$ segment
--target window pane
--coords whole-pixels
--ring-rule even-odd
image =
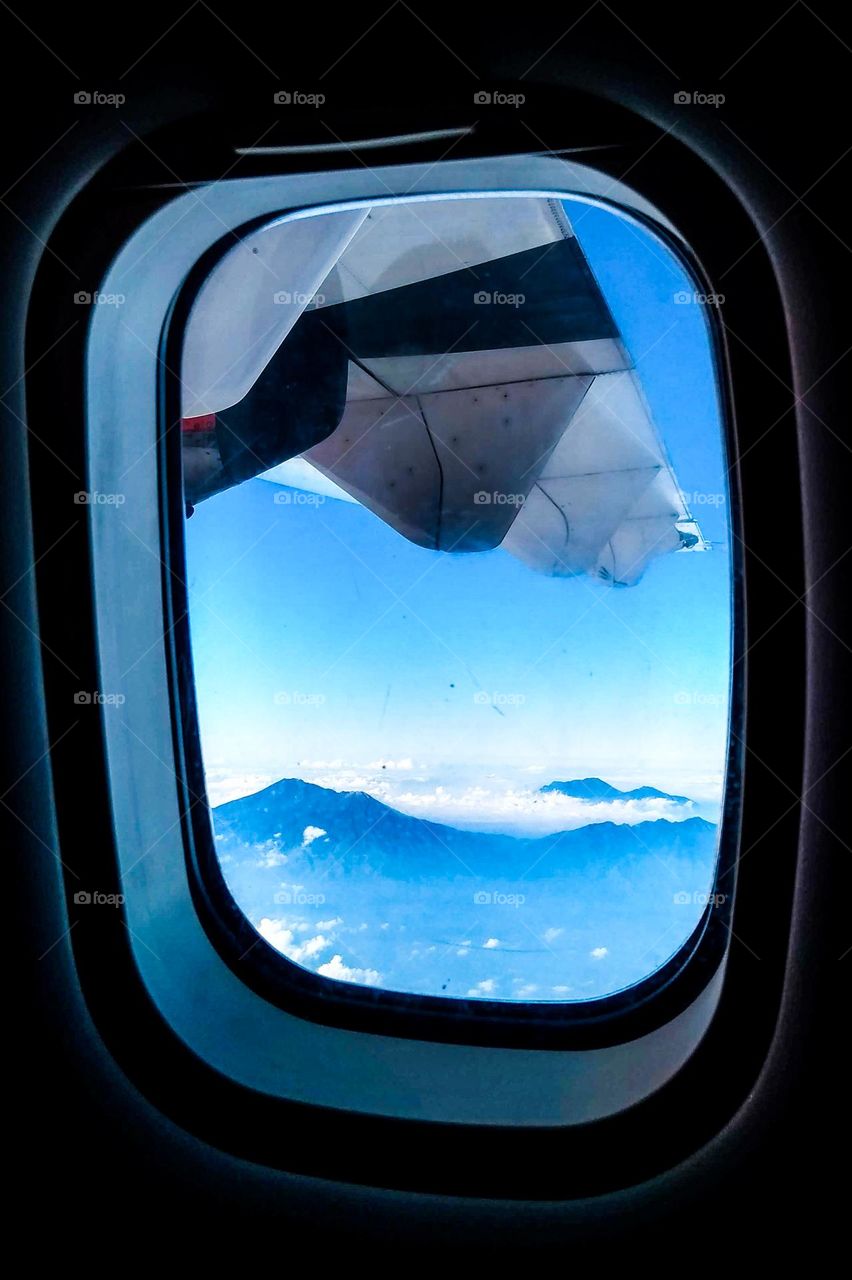
[[[229,890],[254,927],[289,960],[331,978],[411,993],[512,1001],[583,1001],[638,983],[675,953],[697,925],[713,889],[728,731],[731,609],[730,534],[724,446],[705,299],[666,246],[613,211],[567,200],[504,196],[393,203],[282,222],[258,231],[223,257],[197,296],[185,333],[183,444],[191,627],[202,745],[218,855]]]

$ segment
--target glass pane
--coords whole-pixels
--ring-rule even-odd
[[[650,232],[601,207],[523,195],[399,202],[305,217],[265,227],[229,251],[200,290],[185,329],[182,420],[191,630],[203,753],[218,854],[229,890],[256,930],[288,959],[326,977],[411,993],[510,1001],[583,1001],[639,982],[675,953],[695,928],[712,893],[727,742],[731,647],[730,531],[723,437],[707,313],[716,300],[700,296],[680,263]]]

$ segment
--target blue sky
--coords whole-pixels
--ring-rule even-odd
[[[340,789],[366,789],[402,809],[459,825],[534,831],[525,798],[549,780],[598,775],[622,787],[647,783],[695,797],[713,818],[724,766],[729,666],[730,592],[724,470],[715,385],[702,305],[675,303],[675,293],[693,288],[667,249],[605,209],[567,203],[568,214],[622,332],[681,485],[713,549],[708,553],[671,555],[655,560],[637,587],[615,591],[589,579],[552,579],[533,572],[502,550],[456,557],[410,545],[374,515],[353,504],[290,491],[290,503],[275,503],[279,488],[259,479],[200,504],[187,526],[191,622],[203,746],[212,797],[222,800],[253,791],[280,777],[295,776]],[[552,830],[579,822],[569,803],[546,817]],[[622,815],[629,821],[661,814],[651,807]]]

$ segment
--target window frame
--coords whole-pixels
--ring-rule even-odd
[[[726,797],[738,794],[741,763],[737,742],[742,732],[742,574],[737,572],[734,532],[740,527],[735,486],[729,486],[731,617],[731,660],[726,775],[713,881],[708,902],[692,932],[662,966],[625,988],[593,1000],[565,1002],[531,1002],[441,997],[341,982],[304,968],[280,953],[256,931],[229,890],[218,859],[209,808],[191,801],[206,794],[192,664],[187,583],[170,567],[186,565],[179,432],[168,428],[180,419],[181,385],[179,375],[185,326],[198,293],[223,257],[245,236],[297,216],[322,216],[324,212],[433,198],[523,196],[521,189],[439,190],[440,168],[433,170],[430,195],[389,195],[280,210],[271,217],[250,218],[211,245],[189,273],[164,324],[159,362],[163,377],[160,424],[163,524],[168,571],[164,576],[171,695],[176,714],[175,737],[181,736],[183,807],[192,816],[187,831],[187,859],[194,902],[220,956],[253,990],[281,1008],[325,1024],[387,1035],[451,1043],[534,1048],[599,1048],[646,1035],[689,1008],[723,962],[729,944],[738,837],[738,815]],[[583,165],[568,165],[566,171],[582,189],[575,191],[537,189],[531,194],[604,206],[653,235],[680,262],[698,292],[712,294],[711,286],[694,255],[663,216],[622,185],[615,198],[593,191],[596,174]],[[716,308],[706,309],[709,351],[714,367],[725,461],[734,456],[729,391],[724,385],[724,346]]]
[[[92,539],[100,689],[123,695],[122,717],[102,716],[125,919],[135,964],[152,1001],[180,1037],[212,1066],[249,1086],[305,1102],[456,1123],[521,1124],[584,1123],[632,1106],[673,1076],[705,1033],[720,989],[729,934],[723,923],[731,902],[711,907],[717,951],[694,957],[657,1000],[612,1012],[573,1005],[513,1006],[477,1002],[475,1017],[426,997],[408,998],[405,1023],[391,993],[331,982],[332,998],[292,1007],[292,982],[274,992],[258,981],[253,956],[270,957],[279,973],[319,987],[324,980],[291,966],[252,931],[248,952],[237,953],[229,927],[214,933],[201,890],[208,882],[188,873],[186,850],[194,852],[191,815],[207,811],[203,793],[189,783],[194,726],[179,698],[150,698],[150,691],[182,678],[184,693],[191,687],[188,647],[175,644],[184,603],[177,594],[181,578],[168,563],[184,520],[182,497],[170,476],[163,450],[177,447],[176,353],[169,343],[181,284],[194,268],[206,275],[205,254],[222,252],[222,229],[248,228],[288,210],[302,217],[310,209],[381,198],[390,190],[445,198],[446,191],[527,191],[559,195],[605,183],[602,174],[558,159],[522,158],[383,170],[223,184],[169,203],[128,240],[100,286],[103,294],[127,296],[125,308],[97,307],[89,328],[88,487],[103,494],[126,488],[120,519],[106,503],[87,507]],[[134,433],[114,431],[128,399],[150,444],[140,457]],[[355,1038],[364,1056],[360,1072],[341,1059],[342,1037]],[[148,643],[142,658],[125,671],[130,635]],[[724,868],[733,867],[737,817],[729,818]],[[507,1089],[502,1051],[509,1047],[518,1055],[511,1087]],[[429,1079],[444,1079],[443,1094],[426,1097]],[[157,245],[157,272],[144,260],[147,248]],[[180,220],[181,236],[167,234]],[[172,796],[168,775],[179,783]]]

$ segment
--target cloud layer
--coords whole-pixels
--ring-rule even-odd
[[[464,829],[502,832],[522,836],[544,836],[593,824],[609,822],[630,825],[661,819],[679,821],[698,815],[716,821],[719,807],[715,802],[681,804],[671,800],[656,798],[592,802],[554,792],[542,793],[538,785],[516,773],[513,779],[493,778],[483,784],[462,779],[451,785],[443,783],[409,757],[377,760],[359,766],[339,759],[300,760],[297,765],[276,775],[212,768],[207,771],[207,789],[214,806],[261,790],[283,776],[296,776],[334,791],[361,791],[406,814]],[[711,794],[718,789],[718,781],[701,779],[701,794]],[[313,834],[306,833],[306,846]]]

